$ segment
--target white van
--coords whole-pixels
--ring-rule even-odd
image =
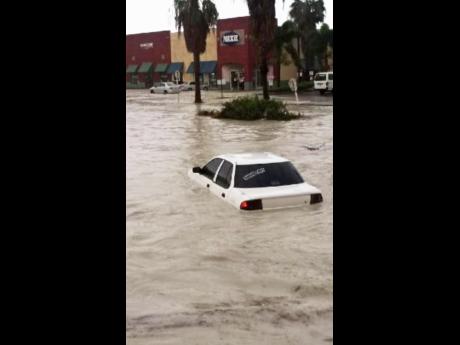
[[[319,94],[324,94],[327,90],[333,92],[333,72],[320,72],[315,75],[314,82],[314,89],[319,91],[321,93]]]

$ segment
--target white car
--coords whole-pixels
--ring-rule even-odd
[[[150,93],[161,93],[165,94],[172,93],[178,93],[180,92],[180,88],[179,86],[172,82],[156,82],[153,87],[150,88]]]
[[[314,80],[314,89],[319,91],[321,93],[319,94],[324,94],[327,90],[333,92],[333,72],[322,72],[316,74]]]
[[[268,152],[263,153],[227,154],[217,156],[210,160],[203,168],[195,167],[189,171],[189,177],[200,185],[206,188],[219,198],[225,200],[240,210],[262,210],[301,206],[323,202],[321,191],[305,182],[299,173],[290,161],[286,159]]]
[[[195,85],[196,85],[195,81],[191,81],[182,85],[187,85],[183,87],[187,89],[188,90],[195,90]],[[200,83],[200,89],[203,90],[208,91],[209,89],[209,84],[205,83]]]
[[[194,90],[194,85],[192,85],[188,82],[184,82],[183,84],[179,84],[179,87],[181,91],[190,91]]]

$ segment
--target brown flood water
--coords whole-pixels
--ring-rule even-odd
[[[287,122],[267,121],[245,122],[230,120],[226,121],[196,116],[196,106],[192,104],[193,92],[180,94],[180,105],[176,95],[152,95],[144,90],[127,90],[126,95],[127,146],[126,271],[127,345],[174,344],[233,344],[237,345],[302,344],[332,344],[332,240],[333,236],[332,211],[333,188],[332,184],[333,122],[333,106],[291,106],[307,115],[304,119]],[[291,160],[307,182],[323,190],[324,203],[303,208],[254,213],[239,211],[193,183],[187,176],[187,169],[204,163],[214,155],[223,152],[271,151]],[[203,109],[219,103],[220,92],[207,92]],[[304,145],[321,146],[319,150],[309,151]]]

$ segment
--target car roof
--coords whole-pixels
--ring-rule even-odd
[[[289,161],[282,157],[269,152],[253,152],[251,153],[229,153],[220,155],[215,158],[221,158],[226,160],[234,164],[239,165],[262,164],[284,162]]]

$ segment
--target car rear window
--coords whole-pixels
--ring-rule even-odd
[[[222,161],[222,159],[220,158],[216,158],[212,160],[207,164],[203,167],[201,174],[212,180],[213,179],[218,168]]]
[[[303,179],[291,162],[282,162],[278,163],[263,164],[247,165],[237,165],[235,173],[235,188],[253,188],[268,187],[288,185],[303,183]]]
[[[317,81],[325,81],[326,79],[326,74],[316,74],[315,79]]]

